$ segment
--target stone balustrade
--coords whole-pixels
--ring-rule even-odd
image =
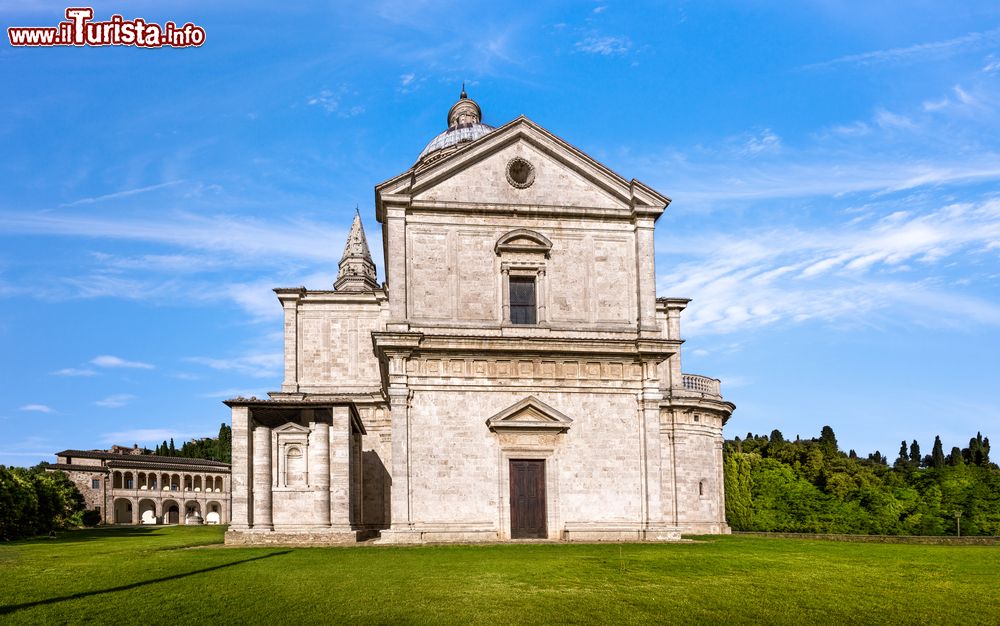
[[[721,397],[720,384],[720,380],[704,376],[692,374],[682,374],[682,384],[684,390],[715,396]]]

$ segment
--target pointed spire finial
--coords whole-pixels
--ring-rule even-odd
[[[376,279],[376,272],[367,243],[358,207],[356,205],[356,211],[339,266],[338,276],[334,284],[334,289],[338,291],[367,291],[379,288]]]
[[[460,99],[467,99],[468,97],[465,87],[465,82],[463,79],[461,92],[460,97]]]

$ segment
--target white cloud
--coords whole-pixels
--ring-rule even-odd
[[[130,403],[136,396],[129,394],[115,394],[93,403],[96,405],[105,408],[120,408]]]
[[[329,89],[324,89],[317,95],[308,97],[305,104],[312,106],[318,106],[329,113],[336,112],[339,107],[339,96]]]
[[[38,214],[0,212],[0,229],[8,234],[57,235],[151,242],[207,251],[215,255],[224,254],[244,259],[279,258],[283,260],[300,259],[339,262],[342,248],[331,245],[316,245],[316,241],[344,242],[347,235],[346,229],[302,219],[293,219],[270,221],[247,217],[185,213],[140,217]]]
[[[251,354],[229,358],[218,358],[198,356],[186,358],[186,361],[199,364],[219,371],[229,371],[256,378],[274,378],[280,376],[283,368],[283,354],[279,352],[269,353]]]
[[[177,180],[143,187],[119,191],[93,197],[82,198],[75,201],[59,205],[62,207],[70,207],[80,205],[98,203],[104,201],[128,197],[180,184],[184,182],[183,180]]]
[[[875,121],[878,126],[889,129],[911,129],[915,127],[914,123],[908,116],[896,114],[881,108],[876,111]]]
[[[779,152],[781,148],[781,139],[770,128],[766,128],[757,134],[748,138],[743,147],[742,152],[744,155],[753,156],[764,154],[771,154]]]
[[[923,102],[922,107],[924,111],[930,112],[942,110],[948,107],[952,102],[946,97],[939,100],[929,100]]]
[[[988,31],[968,33],[954,38],[902,47],[898,47],[847,55],[830,60],[805,66],[805,69],[817,69],[846,64],[869,65],[885,63],[898,63],[947,58],[956,54],[994,45],[1000,40],[1000,27]]]
[[[862,121],[856,121],[849,124],[835,126],[830,129],[833,133],[843,136],[861,136],[871,134],[871,127],[866,123]]]
[[[816,320],[860,324],[880,323],[879,311],[891,311],[892,318],[943,325],[1000,324],[1000,304],[969,295],[945,291],[931,271],[978,254],[997,263],[990,244],[1000,240],[1000,197],[973,203],[953,204],[921,211],[894,211],[873,222],[853,220],[841,225],[813,229],[781,228],[723,236],[688,236],[669,241],[665,247],[679,262],[670,263],[671,271],[658,277],[659,292],[694,298],[684,317],[685,330],[694,334],[727,333],[768,325]]]
[[[627,37],[607,36],[589,36],[575,43],[575,47],[577,50],[585,53],[596,54],[604,56],[620,56],[628,53],[632,46],[631,40]]]
[[[91,360],[90,363],[96,366],[104,368],[117,368],[140,369],[155,369],[152,364],[136,361],[129,361],[113,355],[100,355]]]
[[[95,370],[87,368],[64,368],[50,373],[50,374],[55,376],[78,377],[87,377],[94,376],[98,374]]]
[[[964,90],[962,88],[960,85],[955,85],[953,88],[954,93],[961,103],[968,105],[972,105],[977,103],[976,99],[970,94]]]
[[[349,118],[360,114],[365,111],[364,107],[357,104],[349,106],[342,106],[342,102],[345,96],[350,95],[357,95],[356,92],[352,92],[347,86],[342,86],[336,90],[326,89],[321,90],[317,95],[309,96],[306,100],[306,104],[310,106],[316,106],[322,109],[328,113],[335,113],[340,117]]]
[[[29,412],[52,413],[55,411],[52,408],[46,405],[42,404],[28,404],[20,407],[19,410]]]

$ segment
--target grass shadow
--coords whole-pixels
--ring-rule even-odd
[[[0,606],[0,615],[7,615],[23,609],[46,605],[98,595],[130,590],[149,585],[187,577],[208,572],[282,555],[289,554],[291,550],[282,551],[197,570],[119,586],[106,589],[75,593],[70,595],[11,605]]]
[[[26,540],[31,542],[44,543],[50,541],[54,543],[72,543],[107,539],[109,534],[118,537],[132,537],[147,536],[165,527],[162,526],[104,526],[84,529],[74,529],[57,532],[57,536],[53,539],[42,535]]]

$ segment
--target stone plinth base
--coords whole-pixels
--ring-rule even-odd
[[[676,527],[646,527],[583,525],[573,525],[567,524],[562,533],[562,539],[566,541],[581,542],[662,542],[680,541],[681,537],[681,530]]]
[[[426,529],[390,530],[382,530],[377,543],[382,544],[408,544],[431,543],[489,543],[498,541],[498,533],[494,530],[446,530]]]
[[[713,523],[680,523],[680,531],[685,534],[698,535],[724,535],[731,534],[731,530],[728,524],[715,522]]]
[[[237,546],[255,546],[259,545],[280,546],[317,546],[354,544],[358,543],[358,536],[355,531],[333,530],[329,529],[321,530],[283,531],[231,530],[225,533],[225,544]]]

